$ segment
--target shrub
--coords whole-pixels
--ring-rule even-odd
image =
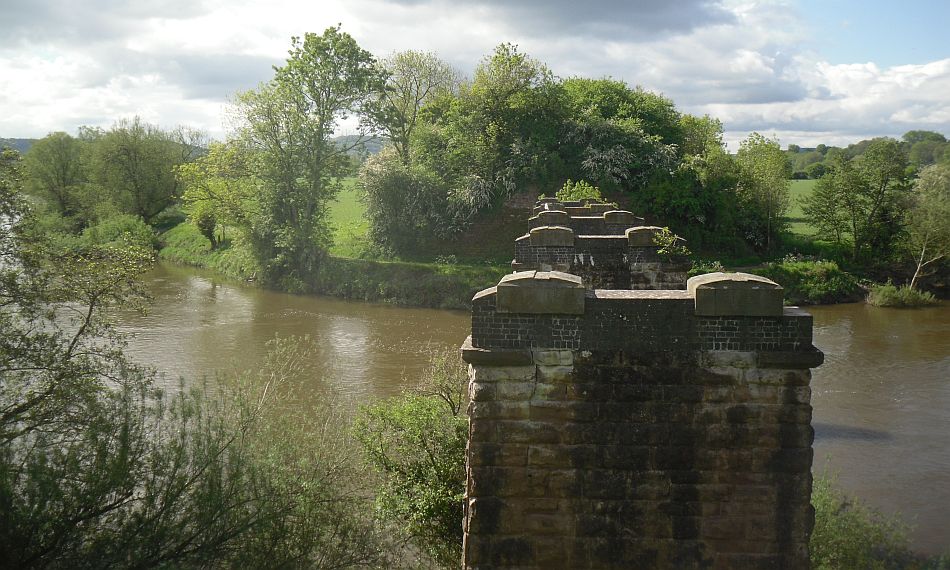
[[[83,230],[82,235],[83,242],[93,245],[104,245],[108,244],[139,247],[147,249],[157,249],[157,239],[154,231],[140,217],[127,214],[117,214],[103,219],[97,223]]]
[[[688,272],[688,277],[692,277],[709,273],[724,272],[725,268],[721,262],[717,260],[696,260]]]
[[[867,298],[867,302],[872,305],[880,307],[911,308],[933,305],[938,303],[936,298],[932,293],[916,290],[906,285],[902,286],[896,286],[888,282],[889,283],[872,286]]]
[[[671,232],[669,228],[664,227],[655,233],[652,242],[660,248],[656,251],[659,255],[671,258],[681,258],[689,256],[692,252],[684,245],[685,241]]]
[[[578,201],[584,199],[602,200],[602,195],[598,187],[593,186],[584,180],[580,180],[576,182],[568,179],[561,188],[556,192],[556,197],[560,202],[571,201]]]
[[[398,253],[413,253],[433,241],[445,238],[464,226],[465,213],[456,195],[436,173],[419,164],[407,167],[393,150],[387,149],[366,161],[360,172],[358,186],[366,206],[365,214],[370,223],[369,236],[374,243]]]
[[[782,261],[770,263],[764,268],[752,270],[753,273],[769,278],[781,285],[784,289],[786,304],[816,304],[857,301],[863,296],[863,292],[856,278],[839,268],[835,262],[819,260],[815,261],[788,258]]]
[[[435,561],[447,568],[456,567],[461,558],[463,503],[465,480],[465,449],[468,432],[468,423],[462,411],[465,401],[467,382],[466,369],[455,350],[433,354],[431,365],[416,391],[381,402],[363,410],[357,424],[357,435],[367,462],[384,480],[376,498],[380,513],[404,532],[406,537]]]
[[[811,565],[814,570],[865,569],[872,570],[945,568],[940,558],[927,560],[914,554],[909,548],[908,527],[897,517],[888,518],[835,488],[835,478],[824,476],[814,479],[811,502],[815,510],[815,525],[809,542]]]

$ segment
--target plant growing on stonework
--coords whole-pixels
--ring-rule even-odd
[[[691,252],[684,244],[684,240],[671,232],[669,228],[663,227],[654,233],[653,239],[653,243],[660,248],[656,251],[659,255],[671,258],[681,258],[689,256]]]
[[[377,497],[377,506],[381,515],[392,522],[405,533],[404,537],[437,563],[447,568],[458,567],[461,556],[465,452],[468,424],[463,412],[466,400],[467,377],[465,368],[456,351],[435,352],[419,387],[412,391],[365,408],[356,424],[356,434],[367,462],[383,478]]]
[[[596,187],[583,180],[574,181],[569,178],[557,192],[555,197],[560,201],[578,201],[584,199],[602,200],[602,195],[598,187]]]

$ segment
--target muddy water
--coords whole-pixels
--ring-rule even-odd
[[[815,325],[815,344],[826,353],[825,364],[813,372],[813,421],[816,432],[815,453],[815,472],[837,472],[841,486],[887,513],[901,512],[917,529],[911,534],[918,548],[933,553],[950,549],[950,306],[916,310],[880,309],[861,304],[811,307]]]
[[[813,373],[816,473],[825,469],[838,473],[840,485],[885,512],[900,512],[917,525],[913,537],[916,547],[932,553],[950,547],[950,306],[914,311],[888,310],[855,304],[811,308],[815,321],[815,344],[827,354],[825,364]],[[309,335],[316,343],[317,367],[325,372],[308,387],[316,391],[329,386],[349,400],[359,402],[395,394],[417,377],[425,363],[426,347],[458,347],[469,332],[470,316],[462,312],[402,308],[270,292],[223,281],[207,273],[173,266],[158,266],[147,278],[155,301],[147,316],[121,314],[121,329],[135,334],[129,348],[131,356],[164,372],[169,378],[194,378],[259,366],[265,351],[264,343],[276,335]]]

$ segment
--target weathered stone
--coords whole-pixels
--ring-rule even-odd
[[[615,207],[611,204],[599,203],[589,203],[587,206],[591,213],[595,215],[599,214],[603,214],[609,211],[614,210]]]
[[[655,226],[636,226],[627,229],[625,233],[630,247],[650,247],[655,246],[654,241],[654,237],[662,228]]]
[[[542,226],[531,229],[530,234],[531,246],[572,246],[574,243],[574,232],[569,227],[561,226]]]
[[[568,214],[562,210],[546,210],[538,213],[538,221],[540,226],[568,226],[570,221]]]
[[[625,224],[629,226],[634,226],[643,219],[637,218],[633,213],[625,210],[609,210],[604,213],[604,221],[608,224],[616,224],[620,225]]]
[[[585,289],[580,278],[570,274],[552,271],[552,272],[527,271],[507,275],[502,278],[497,287],[496,311],[500,313],[521,313],[536,314],[540,313],[557,314],[584,314],[584,305]]]
[[[546,255],[572,255],[571,263],[606,283],[628,270],[629,284],[660,290],[582,290],[585,281],[574,275],[533,271],[514,273],[473,298],[472,334],[462,351],[470,365],[464,567],[500,570],[555,568],[805,568],[813,516],[810,506],[812,450],[810,366],[821,363],[821,353],[812,346],[812,318],[798,309],[781,309],[781,288],[748,276],[713,276],[685,291],[685,268],[658,258],[652,240],[657,227],[642,227],[621,237],[604,236],[605,221],[618,218],[606,215],[569,219],[576,234],[571,245],[534,245],[536,231],[518,240],[515,267],[530,253],[536,268],[564,262]],[[684,290],[661,290],[679,280]],[[599,235],[585,235],[578,227],[600,231]]]
[[[689,279],[687,283],[687,291],[695,296],[695,314],[703,316],[767,316],[780,317],[783,313],[783,288],[775,282],[760,276],[744,273],[724,273],[718,272],[697,276]]]

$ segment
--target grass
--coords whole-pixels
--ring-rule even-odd
[[[791,180],[790,191],[789,209],[787,215],[791,232],[798,235],[809,236],[814,236],[817,232],[816,228],[806,221],[802,209],[801,199],[810,195],[818,180]]]
[[[329,215],[329,221],[333,231],[333,244],[330,248],[331,255],[340,257],[357,258],[369,245],[368,232],[369,226],[368,222],[363,216],[366,206],[360,201],[355,177],[348,177],[342,180],[342,188],[335,201],[330,204]]]

